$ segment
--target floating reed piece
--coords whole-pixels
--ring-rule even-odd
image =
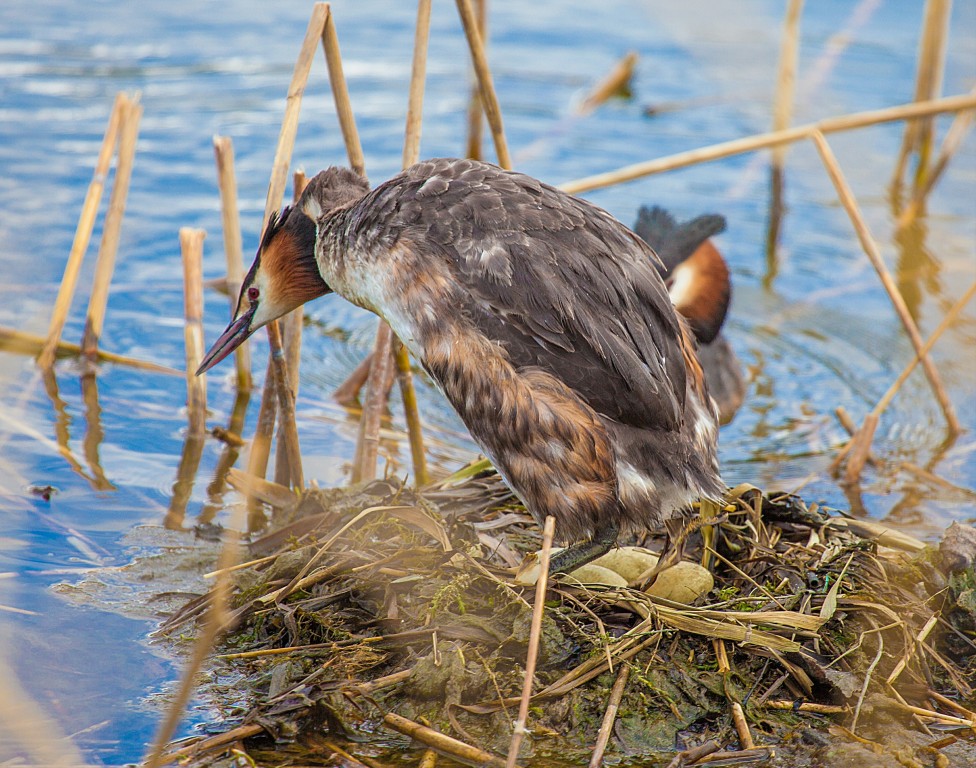
[[[243,250],[239,218],[233,144],[230,137],[214,136],[213,141],[221,205],[223,237],[227,271],[227,287],[231,305],[230,312],[233,317],[244,277]],[[250,388],[252,383],[250,348],[249,342],[245,341],[235,351],[235,365],[237,377],[237,387],[246,389]]]
[[[75,291],[81,266],[90,241],[115,146],[124,105],[129,101],[123,93],[118,93],[115,99],[96,164],[84,201],[50,323],[47,337],[38,358],[38,364],[45,369],[51,367],[56,357],[61,336]]]
[[[526,732],[526,726],[540,643],[547,585],[550,556],[555,528],[555,518],[550,515],[545,519],[541,552],[539,558],[540,573],[536,584],[535,599],[531,621],[523,686],[519,712],[513,728],[513,734],[506,762],[506,768],[515,768],[521,744]]]
[[[113,272],[132,170],[142,109],[137,96],[133,99],[123,98],[119,122],[119,137],[118,160],[108,210],[106,214],[101,243],[96,263],[94,281],[89,303],[81,345],[83,354],[93,361],[102,331],[107,304],[109,288]]]
[[[576,113],[580,115],[587,115],[615,95],[619,94],[627,89],[632,79],[635,68],[639,58],[636,52],[631,51],[626,54],[613,68],[590,92],[577,107]]]
[[[486,768],[503,768],[506,763],[489,753],[401,716],[392,712],[385,715],[383,721],[386,726],[419,742],[470,765],[486,766]]]
[[[484,121],[484,109],[480,95],[480,84],[475,76],[472,81],[467,114],[467,136],[465,148],[465,156],[477,160],[482,160],[482,145]],[[474,0],[474,8],[479,34],[484,46],[487,48],[488,37],[487,18],[487,0]]]
[[[957,435],[962,429],[937,370],[923,347],[923,341],[916,325],[895,282],[882,259],[879,249],[862,216],[852,192],[834,155],[822,133],[814,130],[811,137],[822,159],[840,200],[849,216],[864,250],[879,276],[920,360],[944,415],[950,434]]]
[[[206,375],[194,375],[205,355],[203,325],[203,289],[202,272],[203,244],[206,234],[203,229],[181,228],[179,234],[184,274],[185,344],[188,418],[191,433],[202,434],[206,428]]]
[[[919,42],[914,100],[918,102],[937,98],[941,92],[952,0],[926,0],[921,33]],[[907,121],[894,176],[895,184],[900,183],[912,151],[918,153],[915,179],[916,189],[924,182],[932,146],[933,120],[931,116]]]
[[[560,184],[558,188],[571,194],[577,194],[700,163],[807,139],[816,129],[825,134],[916,117],[976,108],[976,94],[967,94],[882,109],[827,118],[818,122],[774,132],[737,139],[630,165],[611,171]]]
[[[23,354],[40,356],[51,339],[15,329],[0,327],[0,349]],[[171,367],[148,361],[141,360],[101,350],[96,350],[95,360],[128,366],[157,373],[183,376],[184,372]],[[54,348],[54,358],[73,357],[81,354],[81,346],[70,342],[58,341]]]
[[[481,98],[486,117],[492,134],[499,166],[506,169],[511,169],[511,160],[503,127],[502,114],[496,94],[482,38],[479,29],[477,17],[471,5],[471,0],[455,0],[469,46],[476,77],[479,85]]]

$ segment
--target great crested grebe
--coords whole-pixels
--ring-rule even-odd
[[[297,204],[271,220],[243,286],[234,320],[211,348],[197,372],[207,371],[262,325],[331,290],[384,318],[441,390],[504,479],[540,525],[549,514],[555,516],[557,537],[574,543],[551,560],[552,572],[567,572],[608,551],[621,532],[651,530],[699,498],[719,499],[724,489],[716,464],[717,416],[695,353],[693,335],[675,312],[649,246],[606,211],[529,177],[474,160],[436,159],[416,164],[371,191],[366,181],[345,168],[329,168],[312,179]]]
[[[654,250],[660,258],[658,268],[678,312],[687,318],[698,343],[698,355],[710,394],[715,401],[723,424],[730,422],[744,400],[746,388],[741,365],[728,341],[721,332],[730,304],[732,287],[729,269],[719,251],[709,239],[725,230],[726,224],[724,217],[714,214],[706,215],[678,224],[668,212],[657,206],[640,208],[634,229]]]

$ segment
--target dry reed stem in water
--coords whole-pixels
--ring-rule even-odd
[[[923,354],[923,342],[916,325],[895,282],[882,259],[879,249],[862,216],[852,192],[832,151],[820,130],[813,130],[811,137],[819,152],[840,200],[849,216],[864,250],[875,269],[917,353],[946,419],[951,435],[959,434],[961,428],[938,372],[927,354]]]
[[[415,36],[415,41],[402,162],[403,167],[407,168],[419,161],[425,79],[431,8],[431,0],[419,0]],[[406,348],[398,340],[394,340],[393,351],[405,414],[415,482],[418,487],[428,483],[428,476],[422,426],[409,358]]]
[[[419,160],[423,110],[423,104],[431,9],[431,0],[419,0],[415,33],[411,78],[409,92],[404,144],[402,158],[402,167],[406,168],[414,164]]]
[[[330,8],[325,19],[321,37],[339,122],[351,168],[360,175],[366,177],[365,163],[342,66],[341,54],[333,17]]]
[[[489,753],[408,719],[394,713],[388,713],[383,720],[385,725],[424,744],[456,758],[464,762],[487,766],[491,768],[500,768],[505,765],[503,761]]]
[[[484,119],[484,111],[480,94],[480,87],[476,76],[471,86],[467,115],[467,136],[465,152],[465,156],[477,160],[482,160],[482,146]],[[486,49],[488,42],[487,17],[487,0],[475,0],[474,5],[479,34]]]
[[[646,176],[748,152],[806,139],[815,130],[825,133],[843,131],[920,116],[976,108],[976,95],[968,94],[925,102],[906,104],[883,109],[828,118],[818,122],[783,130],[737,139],[630,165],[611,171],[567,182],[557,186],[563,191],[576,194],[634,180]]]
[[[223,239],[227,271],[227,287],[231,305],[230,310],[233,317],[244,276],[242,242],[234,165],[234,151],[231,137],[214,136],[213,140],[221,205]],[[247,389],[252,385],[250,350],[250,343],[246,341],[239,345],[234,354],[238,388]]]
[[[239,507],[233,513],[228,525],[224,530],[224,541],[216,563],[218,574],[210,594],[210,600],[200,634],[195,642],[190,661],[185,669],[177,692],[158,731],[151,751],[145,762],[146,768],[156,768],[163,764],[163,751],[172,738],[195,687],[197,675],[208,656],[217,637],[227,628],[230,617],[227,607],[229,599],[230,583],[229,569],[238,559],[239,532],[244,528],[243,509]]]
[[[287,175],[294,146],[302,100],[315,51],[329,15],[329,6],[325,3],[315,3],[288,89],[284,119],[282,123],[270,178],[262,229],[267,227],[271,213],[280,209],[287,180]],[[247,471],[256,477],[265,478],[276,414],[277,389],[275,384],[277,376],[276,366],[286,366],[283,356],[277,363],[272,355],[269,360],[256,431],[252,442]],[[268,342],[277,331],[277,321],[273,321],[267,325]],[[256,501],[250,497],[247,504],[252,511],[256,511]]]
[[[115,99],[91,181],[87,190],[51,318],[47,336],[38,358],[38,364],[44,368],[51,367],[54,363],[62,333],[76,288],[81,266],[90,241],[115,145],[124,104],[128,101],[124,94],[118,93]]]
[[[782,710],[792,710],[817,714],[844,714],[849,711],[849,707],[838,705],[829,705],[810,702],[801,702],[773,700],[765,702],[763,706],[773,709]]]
[[[270,324],[268,329],[269,343],[271,350],[271,366],[274,371],[274,388],[278,396],[279,426],[279,434],[290,471],[289,481],[292,488],[299,490],[304,487],[304,482],[295,412],[295,403],[289,380],[289,373],[281,343],[281,338],[278,324]]]
[[[301,359],[301,347],[304,316],[304,307],[298,307],[284,316],[279,323],[286,370],[288,374],[288,388],[293,409],[297,401],[300,379],[299,371]],[[285,449],[287,442],[285,420],[278,421],[275,470],[274,481],[284,485],[291,485],[294,479],[289,450]],[[297,203],[308,181],[304,171],[298,170],[293,173],[293,205]],[[303,484],[296,487],[302,488]]]
[[[455,0],[471,53],[473,66],[480,88],[481,98],[486,116],[493,138],[499,167],[511,169],[511,160],[504,132],[502,114],[495,90],[482,39],[479,31],[477,18],[471,6],[470,0]]]
[[[132,100],[124,99],[122,106],[119,129],[119,143],[117,164],[107,212],[105,217],[100,247],[96,262],[93,286],[90,296],[81,346],[84,355],[93,360],[103,327],[108,295],[113,272],[131,176],[142,109],[137,97]]]
[[[264,382],[264,386],[255,431],[251,441],[248,457],[247,474],[256,479],[264,480],[266,474],[275,422],[277,415],[277,396],[275,382],[276,378],[273,359],[269,356]],[[258,508],[258,499],[248,493],[247,498],[248,509],[255,514]]]
[[[372,362],[367,383],[366,399],[363,410],[353,463],[352,483],[373,479],[376,475],[378,456],[380,426],[386,402],[386,384],[392,372],[392,330],[384,321],[380,320],[372,356]]]
[[[188,420],[191,433],[204,433],[206,426],[206,375],[194,375],[203,358],[205,349],[202,320],[203,314],[202,264],[203,244],[206,234],[203,229],[181,228],[179,233],[184,275],[185,329],[185,341]]]
[[[515,768],[520,747],[526,731],[526,724],[537,662],[548,581],[548,569],[556,519],[551,515],[546,518],[543,530],[542,548],[539,559],[540,573],[536,584],[535,599],[530,627],[525,673],[518,717],[514,725],[512,738],[505,768]]]
[[[626,54],[613,68],[590,92],[578,106],[576,113],[580,115],[585,115],[590,113],[613,96],[626,88],[631,79],[639,57],[636,52],[632,51]]]
[[[607,707],[594,748],[593,754],[589,763],[589,768],[599,768],[602,764],[604,755],[616,718],[617,713],[629,678],[630,666],[623,664],[610,694]]]
[[[799,27],[804,0],[789,0],[783,30],[778,67],[777,82],[773,106],[773,131],[782,131],[789,127],[793,106],[799,45]],[[772,149],[772,164],[781,170],[784,165],[787,145],[779,145]]]
[[[918,52],[914,100],[918,102],[935,98],[941,90],[944,70],[945,54],[952,0],[926,0]],[[916,184],[924,179],[931,149],[933,126],[932,117],[910,120],[905,127],[905,132],[894,176],[896,184],[902,179],[909,155],[914,151],[918,152],[919,160],[916,172]]]
[[[405,347],[398,339],[394,339],[394,353],[396,372],[402,396],[409,441],[415,486],[422,487],[431,482],[426,459],[426,453],[416,391],[413,381],[409,355]]]
[[[937,160],[925,175],[924,180],[915,191],[912,197],[900,214],[897,221],[897,227],[902,228],[909,224],[915,219],[925,200],[932,190],[947,167],[949,162],[961,145],[963,140],[970,129],[976,116],[976,111],[968,110],[957,113],[946,134]]]
[[[903,370],[878,402],[872,411],[880,415],[888,406],[898,391],[920,361],[923,352],[927,354],[949,326],[953,323],[964,308],[976,293],[976,282],[974,282],[959,300],[952,306],[938,326],[924,343],[916,356]]]
[[[0,327],[0,348],[4,351],[32,355],[36,355],[43,351],[48,339],[37,335],[14,329]],[[118,364],[163,374],[183,376],[184,371],[148,361],[144,361],[97,349],[95,357],[96,360]],[[81,354],[81,346],[70,342],[59,341],[55,346],[55,357],[66,357],[77,356]]]

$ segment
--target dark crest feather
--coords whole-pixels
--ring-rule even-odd
[[[259,253],[266,248],[273,238],[285,223],[292,209],[292,206],[286,206],[280,214],[276,211],[271,212],[259,249]]]

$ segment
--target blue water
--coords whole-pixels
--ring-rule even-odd
[[[43,335],[115,92],[139,90],[145,111],[102,345],[108,350],[180,368],[183,360],[182,287],[177,231],[185,225],[206,229],[205,276],[220,277],[224,261],[212,146],[214,133],[234,139],[245,252],[253,254],[289,79],[312,5],[306,2],[144,3],[5,0],[0,27],[0,324]],[[97,378],[97,405],[72,361],[57,365],[59,412],[29,358],[0,352],[0,670],[8,668],[46,717],[47,734],[65,733],[89,763],[112,764],[139,760],[159,718],[159,706],[147,700],[178,676],[178,667],[147,641],[153,610],[125,617],[57,596],[50,585],[77,581],[91,565],[115,566],[154,549],[151,537],[129,538],[135,526],[159,526],[170,504],[185,431],[183,379],[102,365]],[[804,496],[848,509],[851,502],[826,471],[843,434],[832,413],[841,404],[860,421],[910,358],[910,347],[811,146],[791,150],[778,273],[769,286],[764,251],[768,201],[766,163],[750,154],[645,179],[587,195],[628,223],[642,203],[664,203],[681,218],[716,210],[730,222],[719,242],[733,268],[737,292],[728,333],[750,373],[749,402],[721,436],[725,480],[791,488],[805,481]],[[689,5],[646,1],[533,3],[491,2],[490,57],[517,168],[554,183],[768,129],[783,4],[754,1]],[[976,316],[970,307],[933,352],[967,433],[945,446],[943,422],[922,376],[915,374],[882,420],[874,448],[887,470],[866,475],[862,512],[932,540],[951,519],[973,520],[972,497],[920,484],[893,464],[909,460],[962,487],[976,485]],[[829,137],[871,227],[927,335],[976,276],[976,153],[970,138],[931,198],[922,249],[901,248],[893,239],[887,188],[903,130],[899,123]],[[921,4],[906,1],[838,2],[809,3],[804,13],[796,123],[910,100]],[[380,181],[399,169],[415,9],[410,3],[340,0],[333,7],[370,178]],[[334,296],[309,306],[298,414],[307,478],[342,483],[356,429],[328,396],[370,346],[375,320]],[[422,155],[455,155],[463,151],[469,78],[466,50],[452,2],[434,5]],[[305,95],[294,163],[310,172],[345,159],[321,55]],[[976,5],[956,2],[943,91],[962,94],[976,83]],[[421,387],[421,405],[440,465],[449,467],[475,452],[459,424],[430,387]],[[630,49],[641,55],[632,99],[611,102],[586,119],[572,116],[585,91]],[[212,423],[226,423],[234,399],[228,365],[208,380]],[[185,523],[197,522],[221,447],[206,445]],[[79,339],[100,228],[96,228],[65,338]],[[227,300],[208,292],[205,331],[212,341],[227,320]],[[0,759],[28,754],[0,723]],[[392,444],[385,457],[400,469],[408,463],[405,446]],[[27,493],[30,484],[57,486],[50,502]],[[832,60],[823,57],[842,29],[847,43]],[[673,107],[649,119],[646,105]],[[71,458],[56,447],[66,430]],[[266,347],[258,340],[254,360],[262,361]]]

